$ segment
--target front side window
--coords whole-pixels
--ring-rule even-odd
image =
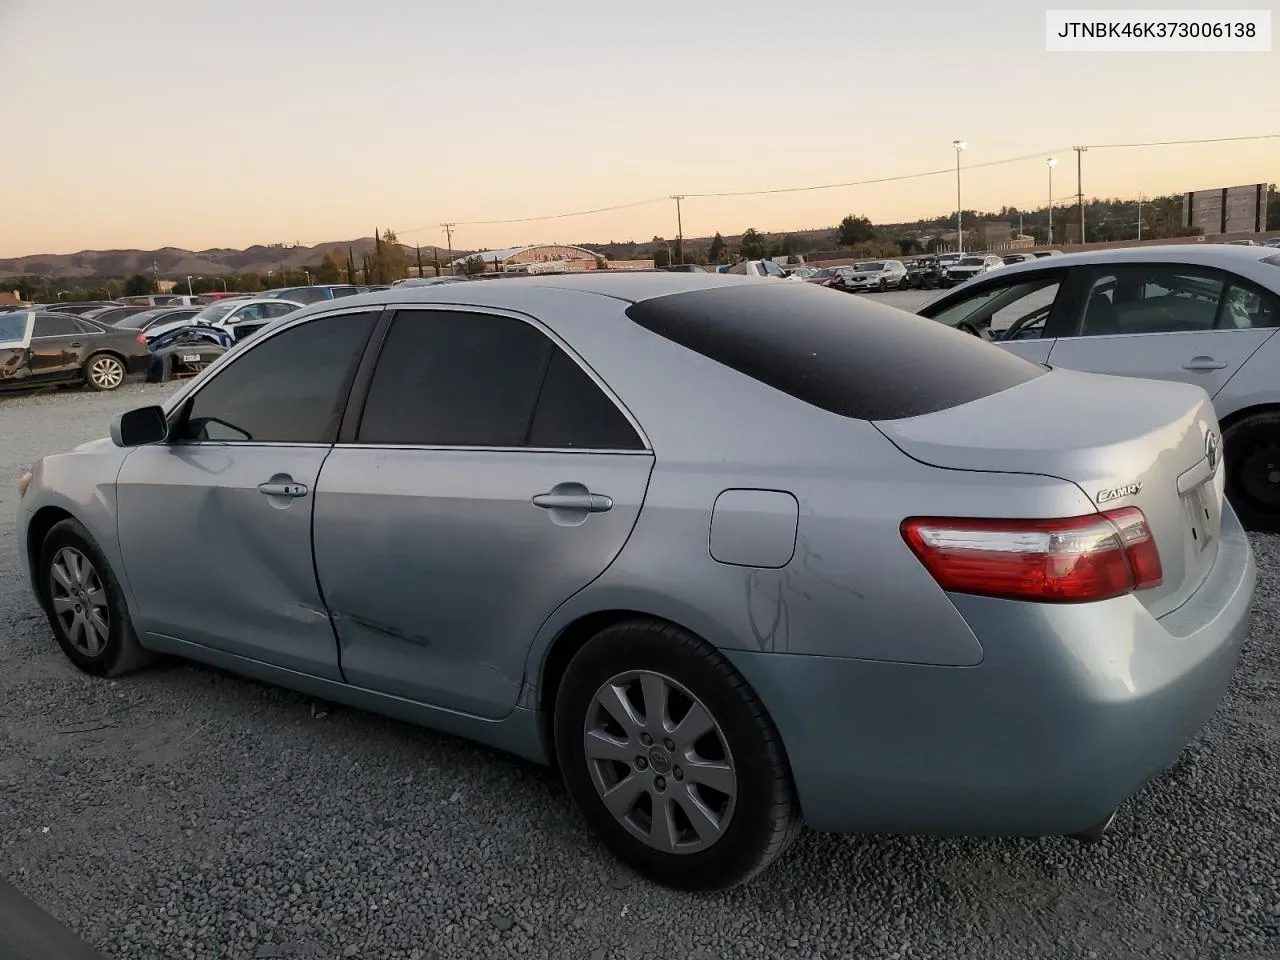
[[[1087,275],[1083,311],[1076,328],[1081,336],[1093,336],[1204,331],[1214,329],[1226,284],[1224,278],[1215,272],[1196,267],[1161,264],[1134,264],[1130,265],[1092,268]]]
[[[28,326],[30,319],[30,314],[26,312],[9,312],[0,314],[0,344],[10,345],[24,343],[28,338]]]
[[[569,355],[536,327],[518,319],[493,315],[439,310],[401,312],[396,317],[384,343],[366,402],[356,442],[369,444],[470,447],[536,447],[596,449],[638,449],[644,445],[616,405]]]
[[[374,314],[362,313],[318,318],[283,331],[232,359],[210,382],[195,393],[177,433],[180,440],[281,443],[334,443],[353,375],[372,329]]]

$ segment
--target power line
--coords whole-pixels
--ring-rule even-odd
[[[1109,149],[1179,145],[1185,145],[1248,141],[1280,138],[1280,133],[1232,137],[1210,138],[1132,143],[1090,144],[1091,149]]]
[[[905,181],[952,174],[954,168],[949,167],[907,174],[843,182],[779,188],[682,194],[682,199],[700,199],[771,195],[828,190]],[[454,222],[455,226],[475,226],[506,225],[567,219],[651,205],[672,199],[672,194],[587,210],[526,217]],[[1280,138],[1280,133],[1244,136],[1144,142],[1136,143],[1090,144],[1083,149],[1114,149],[1249,141]],[[1018,156],[966,165],[966,171],[1000,166],[1040,159],[1074,148],[1061,147]],[[430,229],[438,229],[438,225],[428,225],[400,231],[406,235]]]

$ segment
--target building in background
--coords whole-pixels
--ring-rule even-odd
[[[1183,197],[1183,226],[1201,228],[1206,237],[1230,233],[1263,232],[1266,228],[1268,196],[1267,183],[1259,183],[1239,186],[1189,192]]]
[[[606,262],[600,254],[582,247],[562,244],[542,244],[479,252],[453,260],[455,269],[463,269],[470,258],[478,257],[484,262],[485,272],[551,273],[580,272],[598,269],[601,263]],[[607,261],[610,269],[632,268],[652,268],[655,263],[651,260]]]

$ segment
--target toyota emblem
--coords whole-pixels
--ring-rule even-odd
[[[1219,464],[1221,455],[1220,446],[1220,439],[1216,432],[1210,431],[1206,437],[1205,446],[1205,455],[1212,472],[1216,470]]]

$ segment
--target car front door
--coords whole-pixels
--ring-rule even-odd
[[[1248,308],[1272,297],[1243,279],[1222,271],[1196,266],[1162,263],[1146,263],[1089,267],[1080,273],[1078,296],[1073,298],[1073,317],[1051,349],[1051,365],[1097,373],[1182,381],[1202,386],[1212,398],[1256,350],[1275,332],[1275,311]]]
[[[33,324],[33,314],[24,311],[0,313],[0,385],[11,385],[30,379],[31,335]]]
[[[74,317],[68,314],[42,313],[36,315],[31,338],[31,371],[33,380],[65,379],[76,374],[82,362],[86,337]]]
[[[133,449],[123,463],[116,486],[120,542],[126,574],[136,601],[136,628],[144,634],[193,644],[331,680],[340,680],[335,637],[314,574],[311,529],[316,482],[334,441],[354,373],[376,320],[376,311],[320,316],[278,331],[251,345],[198,386],[173,414],[169,442]]]
[[[1058,319],[1067,308],[1066,293],[1066,272],[1062,270],[1042,270],[980,281],[971,289],[959,291],[928,304],[918,312],[922,315],[964,331],[988,335],[1002,348],[1037,363],[1047,362],[1054,344],[1051,334]]]
[[[518,701],[528,649],[541,625],[557,607],[600,575],[623,548],[641,509],[654,459],[634,422],[576,358],[540,325],[525,318],[452,308],[398,311],[381,346],[362,411],[349,412],[341,440],[325,463],[316,493],[315,566],[340,642],[342,672],[350,684],[490,719],[507,715]]]

